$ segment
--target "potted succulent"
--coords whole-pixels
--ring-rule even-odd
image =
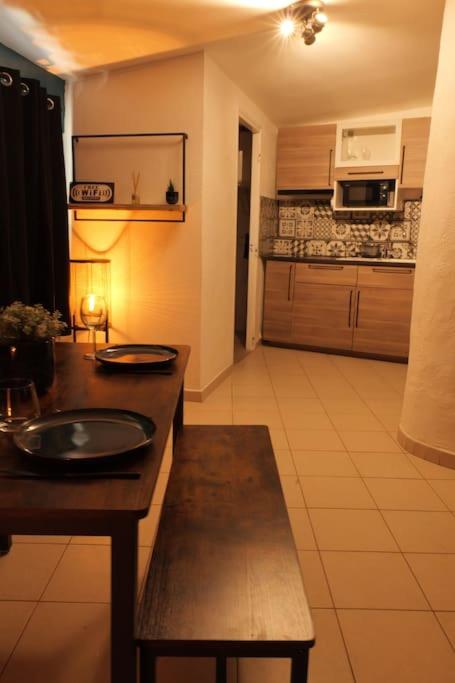
[[[170,179],[168,187],[166,193],[166,200],[168,204],[172,205],[177,204],[178,200],[179,194],[175,189],[174,185],[172,180]]]
[[[55,354],[54,343],[55,337],[63,333],[67,326],[61,319],[61,315],[58,311],[51,313],[40,304],[29,306],[19,302],[15,302],[10,305],[0,309],[0,377],[18,377],[29,378],[33,380],[39,393],[43,393],[49,389],[53,383],[55,372]]]

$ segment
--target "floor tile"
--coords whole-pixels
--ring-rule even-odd
[[[185,424],[204,424],[219,425],[232,424],[232,409],[219,410],[207,408],[202,404],[192,404],[192,406],[185,408],[184,415],[184,420]]]
[[[400,511],[383,511],[383,515],[394,536],[403,552],[455,553],[455,516],[448,512]]]
[[[311,608],[329,608],[333,607],[332,601],[320,557],[318,551],[299,551],[298,553],[305,589],[309,604]]]
[[[451,510],[455,511],[455,479],[453,480],[429,480],[430,484],[447,506]]]
[[[363,477],[396,478],[409,478],[414,479],[422,478],[419,473],[408,459],[403,453],[350,452],[349,454],[355,465]]]
[[[344,415],[365,416],[367,417],[372,415],[372,413],[368,407],[360,398],[347,400],[324,398],[322,402],[327,412],[331,416]]]
[[[109,683],[109,609],[107,605],[86,604],[40,603],[33,615],[17,647],[2,676],[2,683],[52,683]]]
[[[316,545],[314,536],[307,511],[302,508],[290,508],[288,512],[292,530],[296,547],[299,550],[316,550]]]
[[[247,384],[233,385],[232,389],[232,393],[234,402],[239,398],[248,397],[252,398],[257,397],[265,397],[265,396],[274,398],[275,396],[271,381],[262,385],[252,384]]]
[[[385,431],[383,424],[376,418],[372,414],[368,415],[363,415],[343,414],[341,415],[331,415],[331,420],[336,429],[340,431]]]
[[[269,432],[272,444],[274,450],[289,450],[289,443],[285,432],[286,431],[274,428],[269,428]]]
[[[357,509],[376,509],[376,505],[368,490],[363,482],[360,478],[342,477],[301,477],[300,481],[303,493],[306,503],[309,508],[334,508]]]
[[[305,507],[305,503],[298,477],[296,476],[289,476],[285,475],[280,477],[287,508],[298,508]]]
[[[365,483],[368,487],[375,501],[380,509],[399,510],[433,510],[438,511],[447,509],[428,483],[424,480],[410,479],[405,480],[401,479],[397,479],[365,478]]]
[[[361,552],[321,552],[322,559],[327,575],[335,606],[339,608],[400,609],[429,609],[429,606],[420,588],[402,555],[397,553]]]
[[[365,402],[375,415],[379,417],[384,416],[391,416],[395,417],[400,418],[402,410],[402,400],[398,399],[398,398],[390,400],[370,398],[365,398]]]
[[[304,430],[286,429],[290,447],[293,450],[326,451],[345,451],[344,445],[335,431],[323,430]]]
[[[303,413],[300,409],[296,410],[287,409],[289,410],[282,411],[282,419],[286,429],[309,430],[333,430],[333,425],[328,416],[324,413],[317,414],[311,413]]]
[[[71,540],[71,536],[49,535],[13,535],[12,539],[14,543],[22,543],[53,544],[64,545],[68,544]]]
[[[325,415],[326,413],[324,406],[320,400],[316,398],[293,398],[279,397],[277,400],[278,405],[283,416],[286,415],[296,415],[298,416],[302,414],[309,415]]]
[[[315,398],[318,396],[309,381],[303,378],[292,379],[292,378],[287,381],[284,380],[280,381],[275,380],[273,383],[273,389],[277,397]]]
[[[455,469],[452,469],[438,465],[407,453],[407,456],[412,465],[418,470],[423,477],[434,480],[455,480]]]
[[[160,472],[158,476],[155,488],[153,493],[152,500],[152,505],[161,505],[163,501],[166,489],[169,476],[169,473],[164,473]]]
[[[9,657],[12,652],[36,605],[34,602],[21,602],[17,601],[11,602],[6,602],[2,601],[0,604],[0,674]]]
[[[383,452],[400,453],[401,449],[388,433],[376,431],[340,431],[340,436],[348,451],[353,452]]]
[[[263,409],[257,410],[245,410],[239,411],[234,409],[233,414],[233,424],[238,425],[265,425],[271,428],[283,429],[283,424],[280,413],[278,409],[272,410],[267,410]]]
[[[357,471],[351,459],[347,453],[334,451],[302,451],[294,450],[292,453],[297,472],[301,475],[308,476],[328,476],[333,477],[338,476],[342,477],[347,476],[359,476]]]
[[[290,681],[291,669],[290,659],[245,658],[238,659],[238,676],[232,680],[238,680],[238,683],[282,683]]]
[[[277,399],[273,396],[262,396],[250,397],[240,396],[233,399],[233,409],[238,411],[247,410],[252,410],[256,411],[261,410],[278,410],[278,404]]]
[[[14,544],[8,554],[0,558],[0,600],[14,600],[35,601],[40,599],[41,595],[63,555],[67,546],[56,544],[38,544]]]
[[[455,650],[455,611],[453,612],[437,612],[436,615],[449,640],[452,644],[452,645]]]
[[[383,551],[397,551],[398,549],[395,542],[379,512],[372,510],[338,510],[312,509],[309,512],[318,546],[322,550]]]
[[[274,453],[276,462],[280,475],[296,475],[296,470],[293,458],[289,450],[275,450]]]
[[[313,609],[312,613],[316,635],[316,645],[310,653],[309,678],[309,683],[354,683],[348,658],[334,609]],[[276,683],[286,683],[290,678],[284,678]]]
[[[433,614],[429,612],[395,611],[341,610],[338,613],[356,679],[360,683],[453,683],[453,676],[455,669],[455,655]]]
[[[110,602],[110,548],[103,545],[69,545],[43,596],[42,600],[52,602],[90,602],[95,603]],[[138,557],[138,569],[139,585],[144,574],[149,554],[149,548],[139,548]]]
[[[455,610],[455,555],[421,554],[406,554],[406,558],[432,607],[435,610]]]

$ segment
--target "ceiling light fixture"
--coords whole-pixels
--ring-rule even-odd
[[[304,0],[291,5],[287,10],[285,15],[280,22],[279,29],[282,36],[288,38],[294,35],[300,35],[304,41],[306,45],[312,45],[316,39],[316,34],[320,33],[328,21],[328,17],[324,10],[324,4],[318,0],[311,2]]]

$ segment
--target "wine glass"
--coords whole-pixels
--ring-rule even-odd
[[[81,320],[93,336],[93,352],[84,354],[84,358],[92,360],[95,359],[96,349],[96,330],[99,329],[106,324],[107,316],[107,309],[104,297],[93,294],[89,294],[83,297],[81,301],[80,314]]]
[[[40,405],[38,399],[34,382],[30,379],[14,378],[0,380],[0,432],[12,433],[19,430],[22,424],[27,421],[40,415]]]

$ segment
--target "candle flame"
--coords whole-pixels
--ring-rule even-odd
[[[90,312],[93,312],[95,309],[95,305],[96,295],[94,294],[89,294],[88,297],[88,308]]]

